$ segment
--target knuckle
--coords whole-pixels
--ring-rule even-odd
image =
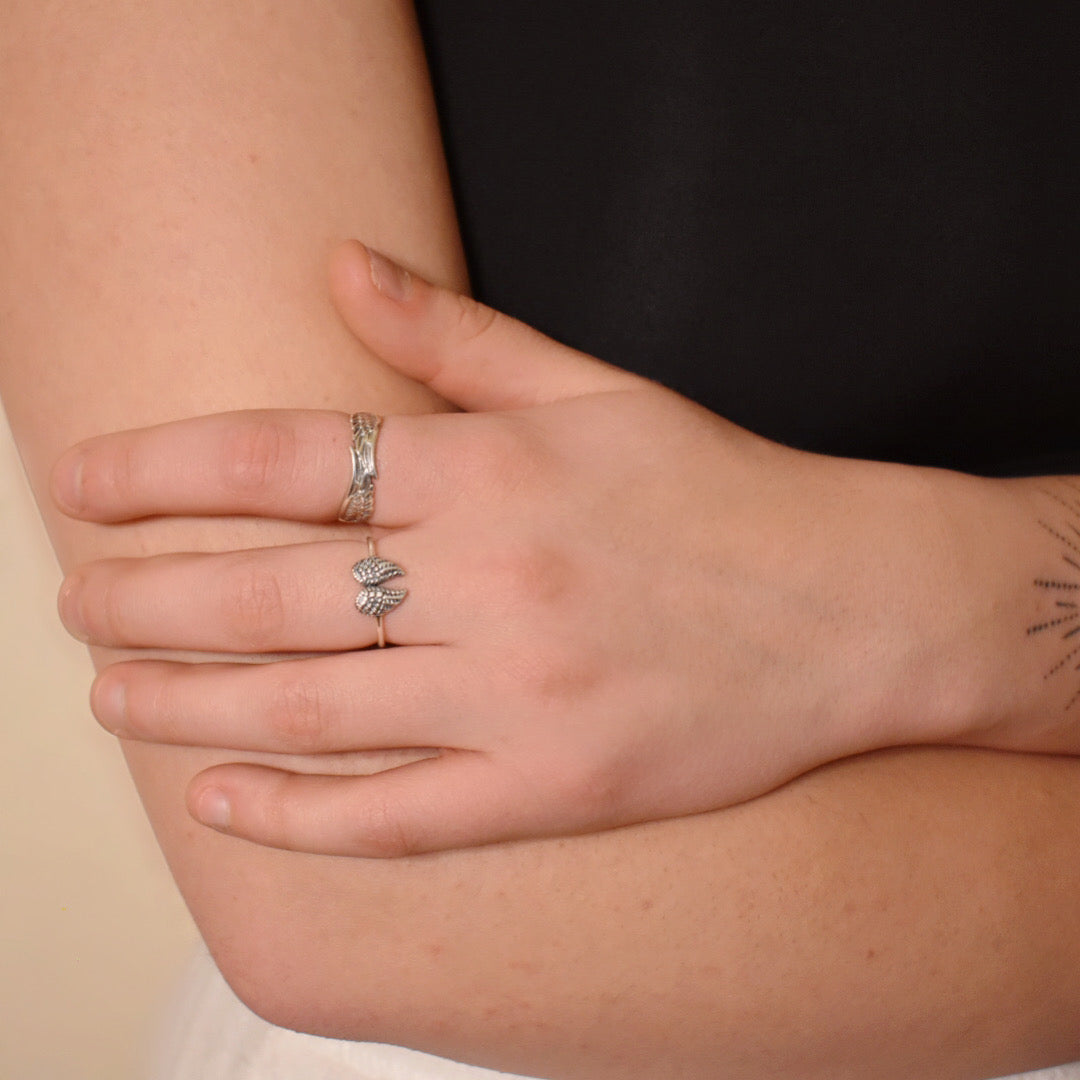
[[[277,489],[294,478],[297,460],[297,439],[292,428],[278,421],[262,418],[249,418],[240,422],[225,438],[220,466],[222,471],[221,479],[227,494],[246,501],[264,499],[271,490]]]
[[[483,426],[472,435],[471,445],[465,449],[473,473],[471,480],[483,490],[496,493],[501,497],[518,490],[533,490],[543,461],[542,449],[525,425],[512,416],[489,416]]]
[[[569,710],[579,713],[596,690],[603,677],[603,664],[593,652],[561,643],[549,643],[542,647],[523,650],[511,661],[510,675],[512,683],[534,708]]]
[[[581,816],[592,824],[605,825],[621,822],[628,792],[632,787],[627,771],[617,757],[599,755],[592,759],[581,760],[576,768],[567,769],[564,782],[570,786],[564,793],[566,800],[576,806]]]
[[[248,791],[250,813],[258,831],[261,835],[286,848],[300,848],[295,811],[295,807],[302,802],[303,794],[302,784],[305,778],[301,775],[282,770],[277,770],[261,777],[263,783],[255,785]]]
[[[273,649],[281,640],[286,623],[286,604],[281,584],[275,574],[257,563],[254,557],[243,556],[238,560],[239,566],[226,569],[226,586],[220,590],[224,621],[231,640],[247,650]]]
[[[101,448],[84,454],[82,465],[81,486],[83,503],[89,508],[115,510],[138,497],[139,457],[128,439],[119,439],[107,450]]]
[[[289,678],[282,681],[276,689],[276,696],[267,717],[273,749],[289,752],[310,753],[332,750],[333,721],[324,691],[318,683],[303,679]]]
[[[160,741],[168,741],[163,738],[169,726],[162,707],[160,686],[147,687],[142,679],[129,676],[124,681],[124,692],[123,729],[128,736],[143,741],[152,741],[152,737],[156,737]],[[108,682],[101,689],[108,690]]]
[[[498,319],[498,312],[468,296],[457,294],[455,316],[455,339],[461,346],[473,343],[487,333]]]
[[[131,622],[127,596],[114,569],[100,566],[95,574],[89,575],[85,588],[84,598],[80,606],[90,641],[99,644],[117,646],[128,644]]]
[[[523,607],[555,607],[572,589],[573,570],[568,559],[551,545],[536,541],[526,541],[507,548],[498,555],[494,570],[494,580],[505,601],[518,611]]]
[[[370,797],[363,813],[357,839],[357,849],[368,857],[388,859],[405,857],[420,853],[422,849],[417,837],[407,826],[397,801],[385,793]]]

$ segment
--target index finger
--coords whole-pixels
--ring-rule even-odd
[[[335,522],[352,479],[351,426],[346,413],[311,410],[253,410],[204,416],[90,438],[65,452],[52,471],[52,495],[61,510],[73,517],[105,523],[159,516],[258,516],[305,522]],[[447,483],[432,466],[454,456],[432,452],[446,434],[439,422],[456,418],[450,414],[419,417],[396,416],[383,423],[376,448],[378,476],[372,525],[407,525],[434,511]]]

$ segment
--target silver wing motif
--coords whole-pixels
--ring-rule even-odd
[[[370,556],[354,564],[352,570],[353,576],[363,587],[355,601],[357,609],[363,614],[379,619],[399,604],[407,596],[407,589],[382,589],[381,584],[388,579],[404,574],[402,568],[390,561],[377,556]]]
[[[375,555],[366,558],[356,563],[352,569],[353,576],[363,585],[378,585],[390,578],[404,574],[403,569],[395,563]]]
[[[378,618],[383,616],[397,606],[407,596],[407,590],[401,589],[384,589],[378,586],[365,586],[364,590],[356,597],[356,607],[363,614]]]

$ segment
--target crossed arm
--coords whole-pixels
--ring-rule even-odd
[[[1076,763],[956,750],[892,752],[844,762],[734,810],[571,839],[522,843],[390,863],[317,857],[254,847],[195,825],[184,806],[184,786],[199,769],[239,755],[128,743],[126,755],[177,881],[224,973],[247,1001],[275,1022],[345,1037],[395,1042],[519,1072],[565,1077],[745,1076],[978,1077],[1080,1056],[1073,1020],[1080,1008]],[[43,6],[16,0],[0,15],[0,248],[0,390],[63,565],[104,555],[239,548],[305,539],[305,526],[234,521],[156,522],[109,530],[60,519],[45,500],[48,468],[67,444],[99,432],[229,408],[298,407],[417,412],[443,407],[431,394],[388,371],[344,333],[325,298],[324,258],[339,237],[359,235],[436,280],[461,287],[464,277],[416,34],[405,5],[387,2],[306,5],[129,3]],[[340,762],[357,772],[382,766],[386,757]]]

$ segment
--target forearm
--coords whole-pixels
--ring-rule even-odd
[[[1078,958],[1067,897],[1075,894],[1073,766],[944,752],[852,762],[733,812],[577,839],[386,863],[310,858],[235,842],[192,823],[182,793],[193,773],[225,755],[140,745],[127,748],[145,802],[181,888],[227,976],[254,1005],[280,1022],[353,1037],[397,1041],[528,1072],[587,1077],[713,1074],[720,1060],[737,1076],[765,1076],[784,1063],[800,1076],[878,1075],[974,1075],[1069,1055]],[[461,284],[462,272],[413,34],[390,3],[280,9],[218,4],[176,15],[170,4],[110,5],[108,15],[63,4],[55,25],[32,4],[14,3],[1,16],[4,169],[0,170],[3,394],[13,425],[64,565],[101,555],[265,544],[307,536],[298,526],[184,522],[99,530],[62,521],[47,509],[45,473],[62,448],[83,436],[188,414],[266,405],[418,410],[435,403],[364,355],[341,329],[325,298],[324,255],[338,238],[358,234],[440,281]]]
[[[288,941],[262,982],[290,984],[308,977],[303,958],[319,955],[325,985],[300,1003],[274,998],[275,1017],[330,1033],[394,1041],[529,1074],[590,1080],[657,1076],[887,1080],[982,1078],[1080,1057],[1075,1019],[1080,1008],[1080,942],[1075,924],[1077,767],[1072,761],[963,751],[910,750],[852,759],[816,772],[763,799],[720,813],[567,840],[459,852],[442,857],[364,866],[368,898],[361,913],[346,889],[325,892],[321,926],[275,917],[279,941]],[[346,927],[352,918],[355,937],[323,940],[324,926]],[[339,865],[342,883],[354,871]]]

